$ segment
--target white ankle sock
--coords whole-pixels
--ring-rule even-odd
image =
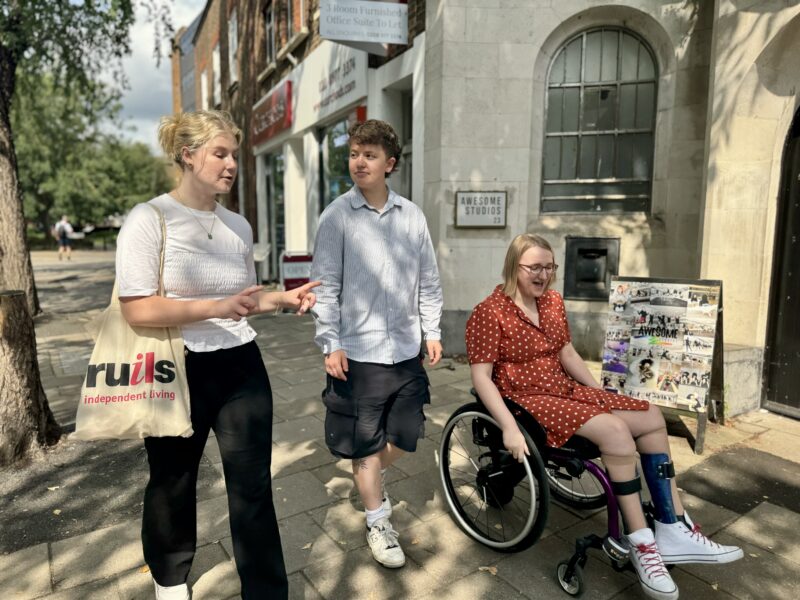
[[[371,528],[379,519],[384,518],[388,518],[387,512],[381,504],[376,510],[371,510],[365,509],[366,520],[368,528]]]

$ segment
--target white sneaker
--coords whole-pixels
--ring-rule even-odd
[[[367,536],[367,540],[372,551],[373,556],[377,562],[388,568],[399,568],[405,565],[405,556],[398,542],[399,534],[395,531],[387,518],[380,518],[372,527],[368,529]]]
[[[696,563],[715,564],[721,564],[731,562],[743,558],[743,551],[740,547],[722,545],[712,541],[703,534],[699,525],[693,523],[686,513],[684,515],[685,523],[679,519],[675,524],[665,524],[655,520],[655,538],[665,563],[674,564]]]
[[[638,576],[642,589],[647,596],[660,600],[677,600],[679,596],[678,588],[672,579],[662,559],[652,531],[646,528],[636,531],[624,537],[630,548],[630,561]]]
[[[190,600],[190,596],[188,587],[186,583],[173,586],[160,586],[154,579],[153,581],[155,588],[155,596],[156,600]]]

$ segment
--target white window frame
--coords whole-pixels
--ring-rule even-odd
[[[238,16],[237,9],[235,6],[230,13],[228,27],[228,55],[229,61],[230,83],[233,84],[239,80],[238,41]]]
[[[221,87],[221,71],[220,48],[219,43],[217,43],[212,50],[212,78],[213,83],[212,100],[214,106],[220,105],[222,100]]]

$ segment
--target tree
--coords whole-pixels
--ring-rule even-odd
[[[0,0],[0,300],[0,413],[0,465],[13,461],[40,445],[58,440],[59,432],[41,385],[36,357],[35,337],[20,332],[33,331],[32,315],[39,311],[29,252],[26,246],[22,194],[19,184],[17,160],[11,118],[11,108],[20,72],[31,74],[50,73],[56,88],[68,89],[75,85],[91,95],[93,75],[111,70],[116,82],[125,83],[120,60],[130,51],[129,31],[134,21],[134,0]],[[161,0],[138,0],[148,10],[157,27],[155,53],[160,54],[160,33],[171,32],[168,3]],[[20,311],[16,305],[19,297],[7,290],[20,290],[24,292],[28,310]],[[24,322],[20,328],[10,327],[9,315]]]
[[[103,122],[116,122],[119,112],[118,93],[106,90],[105,86],[95,83],[90,94],[77,86],[67,89],[58,89],[51,74],[23,73],[19,74],[12,106],[11,118],[19,171],[19,185],[22,191],[24,212],[27,219],[35,221],[41,230],[48,231],[53,223],[65,212],[80,222],[83,216],[57,205],[61,180],[70,181],[75,171],[79,171],[86,155],[103,137],[100,127]]]
[[[62,90],[56,89],[50,76],[23,74],[20,78],[12,108],[12,118],[19,169],[19,182],[24,198],[24,213],[29,220],[34,220],[40,230],[48,231],[51,225],[64,213],[75,223],[99,223],[108,215],[123,213],[136,204],[168,190],[170,182],[162,159],[154,157],[146,145],[120,140],[115,134],[102,132],[102,125],[119,127],[117,94],[103,91],[101,86],[89,97],[77,88]]]

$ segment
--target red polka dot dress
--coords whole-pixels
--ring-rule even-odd
[[[477,305],[467,323],[466,342],[469,364],[493,363],[492,379],[502,396],[511,399],[529,412],[547,430],[547,444],[556,447],[563,445],[583,424],[596,415],[616,410],[648,410],[648,402],[579,384],[566,373],[559,359],[559,352],[571,339],[563,300],[557,292],[548,289],[537,301],[540,324],[538,328],[502,289],[499,285],[490,296]]]

